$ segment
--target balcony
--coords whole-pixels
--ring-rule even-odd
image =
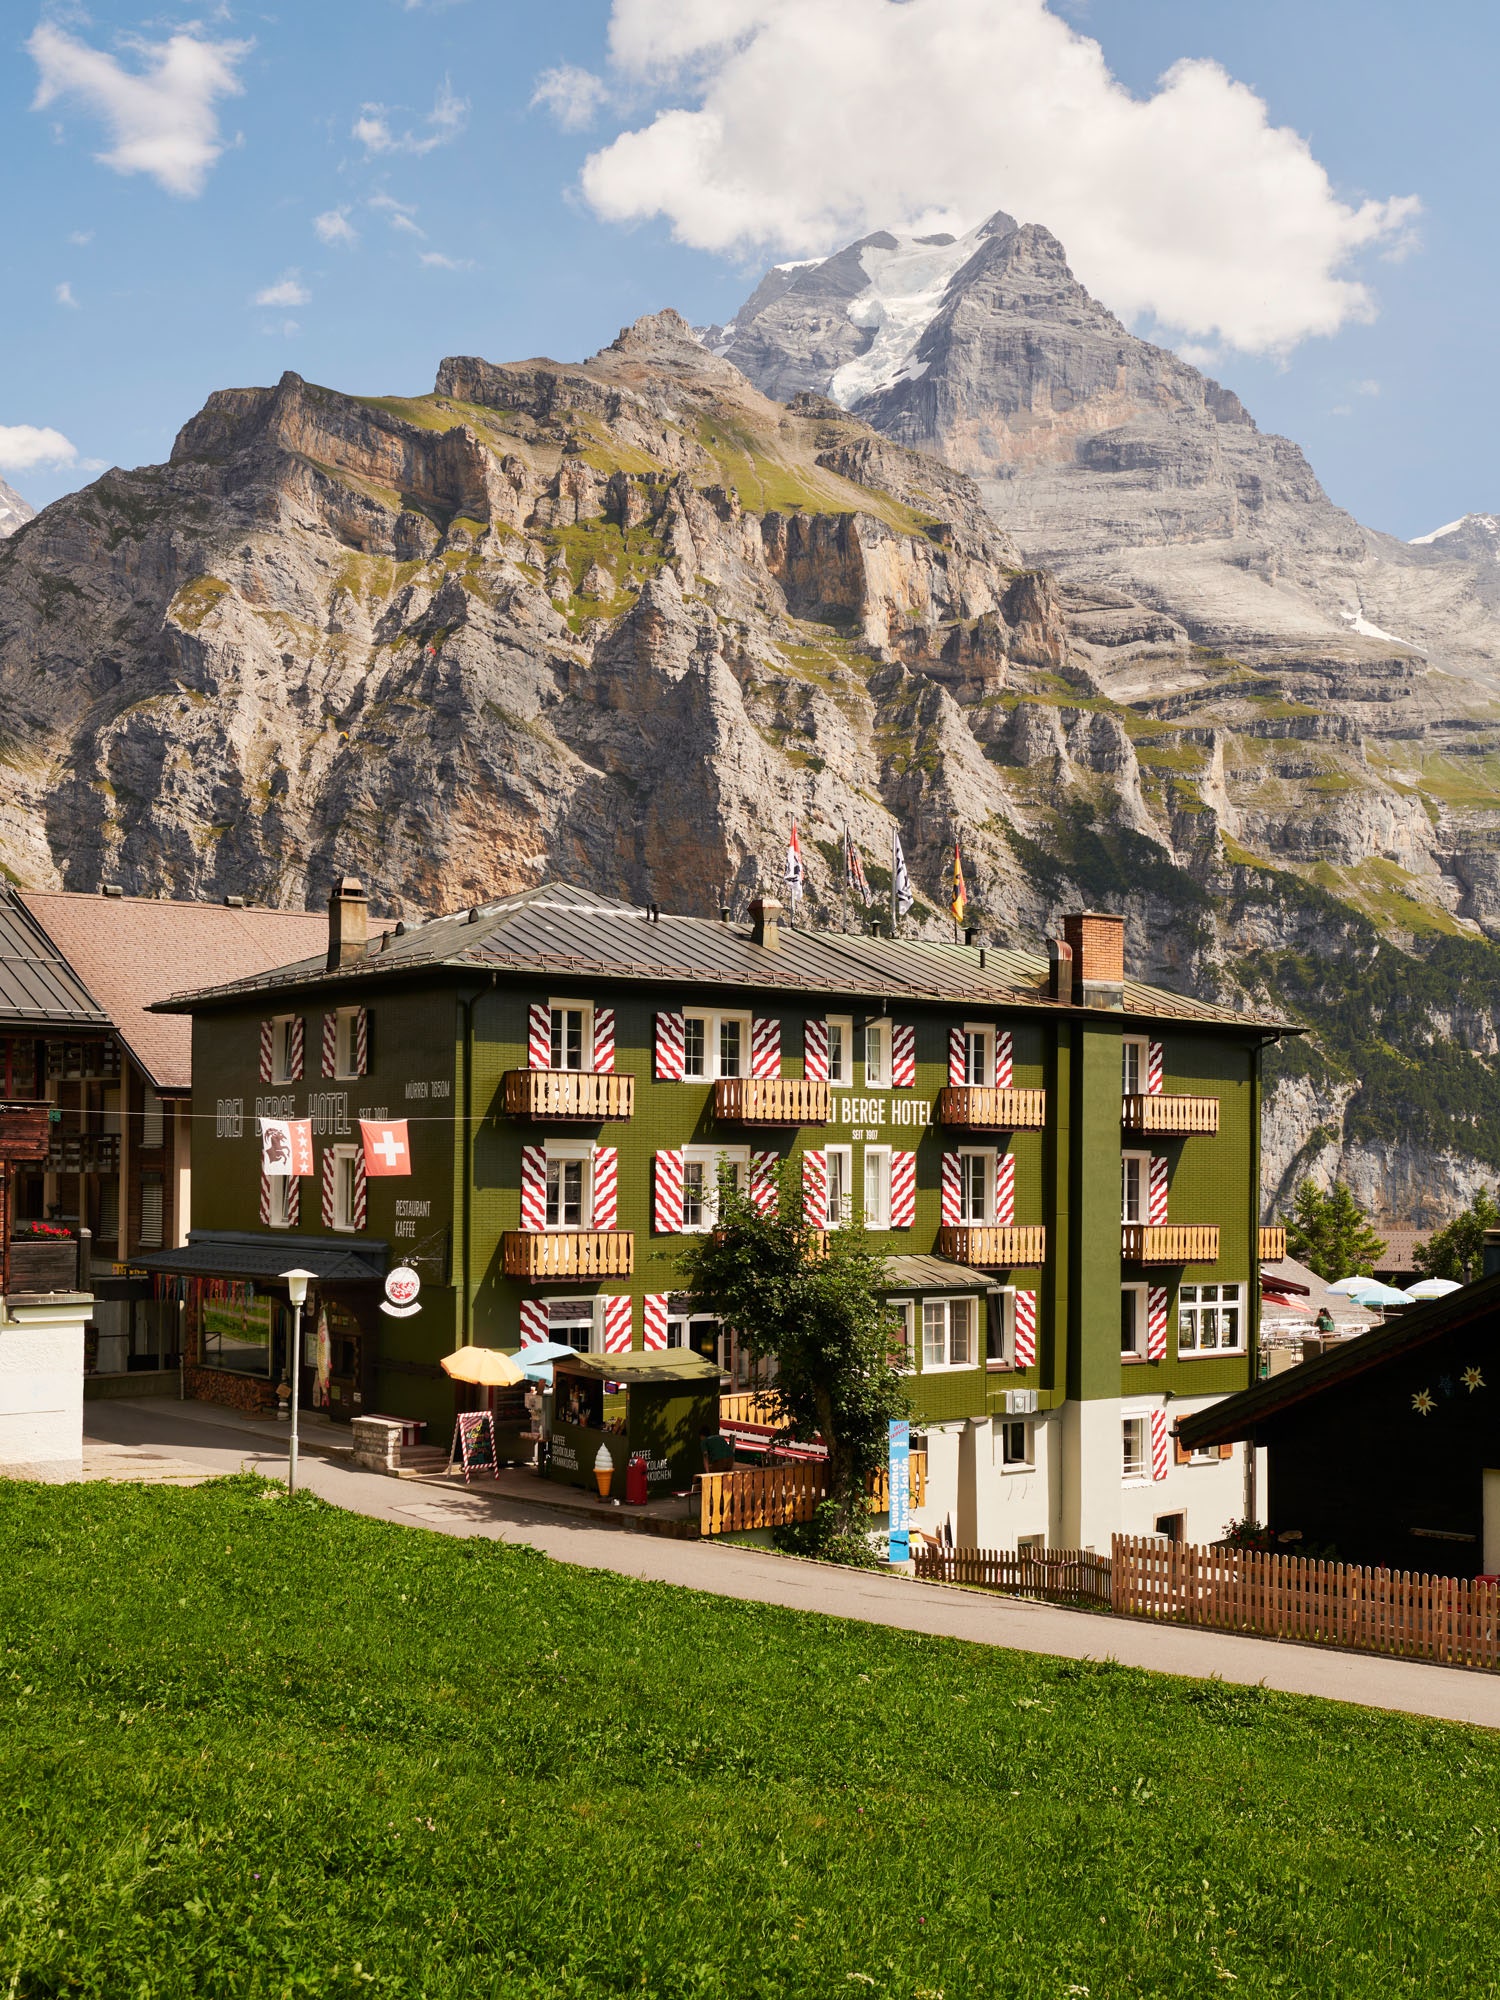
[[[1166,1265],[1213,1263],[1218,1261],[1220,1232],[1218,1225],[1147,1225],[1126,1223],[1122,1227],[1122,1259],[1132,1263]]]
[[[1219,1099],[1214,1097],[1179,1094],[1127,1095],[1122,1100],[1122,1122],[1127,1132],[1164,1136],[1178,1136],[1198,1134],[1216,1134],[1219,1129]]]
[[[942,1227],[939,1237],[939,1255],[960,1264],[987,1269],[1006,1269],[1041,1266],[1046,1260],[1046,1230],[1044,1226],[993,1226],[963,1225]]]
[[[715,1084],[714,1115],[721,1122],[767,1127],[795,1127],[827,1124],[831,1115],[831,1088],[828,1082],[804,1078],[760,1079],[722,1079]]]
[[[608,1120],[628,1119],[633,1115],[635,1078],[627,1074],[528,1069],[508,1071],[503,1079],[504,1109],[507,1116],[540,1121],[597,1123]]]
[[[1046,1092],[1039,1089],[1018,1089],[965,1086],[944,1088],[940,1093],[939,1120],[943,1125],[981,1131],[1041,1130],[1045,1125]]]
[[[634,1267],[634,1237],[632,1231],[604,1230],[559,1230],[551,1231],[506,1231],[503,1235],[503,1267],[505,1276],[533,1280],[586,1280],[632,1276]]]
[[[1286,1228],[1282,1226],[1266,1226],[1259,1229],[1259,1260],[1263,1262],[1278,1262],[1284,1260],[1287,1254],[1286,1241]]]

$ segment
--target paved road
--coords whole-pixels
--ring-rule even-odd
[[[591,1520],[488,1495],[479,1487],[455,1490],[356,1470],[332,1431],[303,1443],[301,1483],[334,1504],[380,1519],[448,1534],[530,1544],[559,1560],[725,1596],[1054,1656],[1103,1659],[1152,1670],[1324,1697],[1361,1705],[1500,1728],[1500,1676],[1099,1615],[802,1562],[722,1543],[679,1542],[602,1527]],[[96,1476],[123,1477],[133,1461],[147,1479],[231,1473],[244,1468],[277,1478],[285,1473],[285,1435],[203,1404],[146,1400],[87,1403],[85,1425]]]

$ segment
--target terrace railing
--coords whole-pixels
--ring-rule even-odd
[[[995,1226],[963,1225],[942,1227],[939,1238],[939,1255],[958,1263],[985,1269],[1007,1269],[1040,1266],[1046,1261],[1046,1226]]]
[[[699,1476],[701,1535],[708,1536],[782,1526],[811,1519],[828,1492],[827,1461],[815,1460],[748,1468]],[[918,1507],[925,1505],[927,1462],[926,1453],[912,1453],[909,1463],[910,1505]],[[886,1513],[890,1507],[886,1474],[882,1470],[869,1485],[869,1508],[872,1513]]]
[[[508,1231],[503,1233],[503,1268],[506,1276],[537,1280],[614,1278],[634,1274],[634,1232],[613,1230],[572,1230],[568,1231]]]
[[[1125,1095],[1122,1102],[1122,1120],[1125,1130],[1134,1133],[1171,1136],[1199,1134],[1216,1134],[1219,1129],[1220,1104],[1217,1097],[1183,1094]]]
[[[964,1086],[943,1088],[939,1101],[939,1121],[946,1126],[987,1131],[1040,1130],[1046,1125],[1046,1091],[1039,1089],[1019,1089]]]
[[[1259,1260],[1263,1262],[1278,1262],[1285,1259],[1287,1252],[1287,1234],[1285,1226],[1262,1226],[1259,1231]]]
[[[559,1070],[529,1070],[509,1070],[504,1077],[504,1110],[509,1116],[537,1121],[594,1123],[628,1119],[633,1115],[635,1078],[630,1074]]]
[[[1215,1263],[1220,1255],[1220,1231],[1218,1225],[1157,1225],[1123,1224],[1121,1256],[1127,1262],[1153,1264]]]
[[[720,1080],[715,1084],[714,1115],[721,1122],[769,1127],[795,1127],[826,1124],[831,1116],[831,1087],[826,1081],[803,1078],[737,1078]]]

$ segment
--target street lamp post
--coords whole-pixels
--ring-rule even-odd
[[[301,1329],[302,1311],[309,1283],[316,1274],[298,1268],[280,1274],[287,1286],[293,1313],[291,1365],[291,1397],[288,1484],[289,1496],[295,1493],[297,1476]]]

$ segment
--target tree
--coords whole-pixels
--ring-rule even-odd
[[[1304,1180],[1295,1193],[1292,1217],[1286,1222],[1288,1251],[1330,1283],[1355,1274],[1369,1274],[1385,1246],[1346,1184],[1337,1180],[1326,1194],[1310,1180]]]
[[[901,1335],[899,1322],[878,1294],[884,1281],[883,1262],[868,1250],[862,1230],[852,1226],[829,1231],[826,1241],[805,1220],[802,1187],[794,1170],[785,1166],[776,1178],[776,1212],[763,1215],[726,1170],[719,1179],[716,1227],[691,1245],[678,1260],[696,1307],[734,1328],[753,1357],[775,1357],[778,1376],[767,1396],[779,1413],[786,1438],[806,1441],[820,1435],[828,1449],[830,1499],[819,1540],[842,1543],[847,1552],[866,1545],[868,1480],[886,1462],[889,1422],[907,1415],[908,1397],[895,1355]]]
[[[1466,1209],[1414,1250],[1413,1260],[1417,1270],[1425,1276],[1450,1279],[1462,1284],[1472,1283],[1482,1274],[1484,1234],[1487,1229],[1500,1227],[1500,1208],[1487,1190],[1479,1189]]]

